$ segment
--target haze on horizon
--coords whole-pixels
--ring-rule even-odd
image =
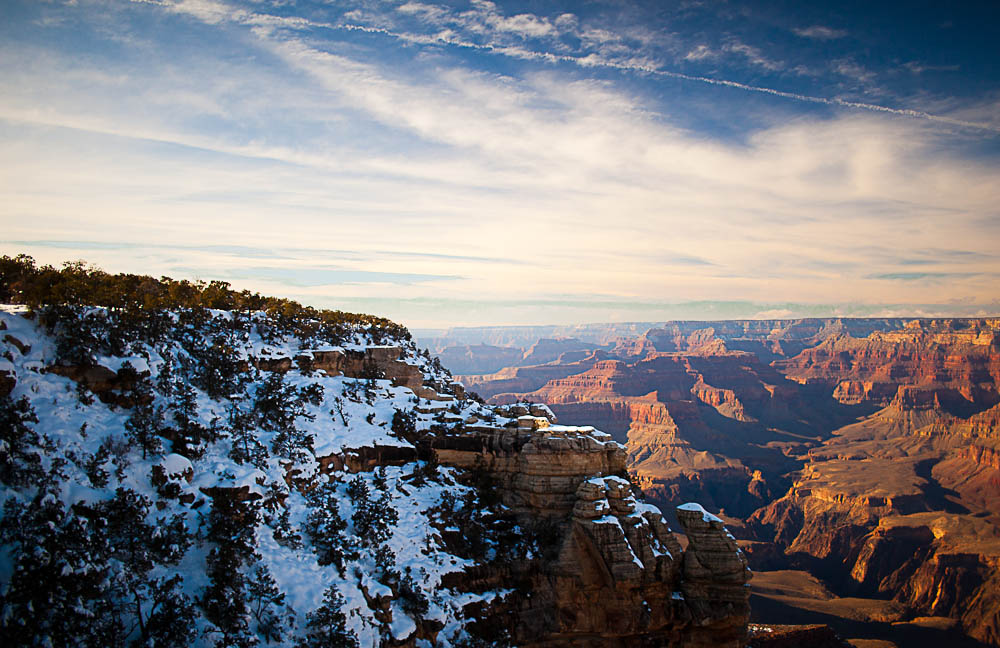
[[[43,264],[83,258],[109,271],[227,280],[234,285],[319,306],[375,313],[415,327],[817,316],[1000,315],[1000,71],[995,64],[1000,5],[991,2],[852,9],[835,2],[580,2],[209,0],[8,0],[0,11],[0,254],[29,253]]]

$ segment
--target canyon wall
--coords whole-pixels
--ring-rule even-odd
[[[628,471],[653,501],[665,506],[692,498],[748,521],[734,532],[777,547],[780,565],[806,568],[830,580],[842,593],[895,598],[915,613],[959,618],[965,631],[988,644],[998,644],[999,609],[995,603],[996,538],[1000,524],[1000,320],[837,320],[669,323],[618,343],[601,357],[506,370],[528,378],[523,392],[483,375],[477,385],[499,403],[526,399],[548,402],[563,424],[595,419],[627,447]],[[750,560],[776,555],[769,548]]]
[[[511,597],[492,614],[517,618],[508,628],[515,646],[616,646],[626,644],[685,646],[744,646],[749,612],[747,582],[751,576],[744,556],[720,520],[691,503],[677,513],[689,543],[684,552],[657,507],[636,500],[637,491],[626,478],[626,449],[594,428],[556,425],[548,418],[520,414],[517,427],[473,426],[461,435],[442,435],[428,441],[438,462],[470,470],[495,479],[502,502],[527,525],[544,519],[550,531],[549,550],[540,561],[512,555],[503,568],[505,578],[526,583],[527,595]],[[476,569],[469,582],[501,577]]]

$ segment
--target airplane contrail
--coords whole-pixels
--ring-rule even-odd
[[[567,62],[582,67],[600,67],[640,73],[755,92],[804,102],[864,110],[932,121],[960,127],[1000,133],[1000,126],[963,120],[912,109],[904,109],[863,102],[801,94],[729,80],[686,74],[638,64],[617,62],[590,56],[582,57],[511,47],[475,43],[444,35],[429,36],[396,32],[384,28],[342,23],[330,26],[340,29],[384,35],[409,42],[424,44],[442,44],[494,53],[504,56],[553,62]]]
[[[731,88],[774,96],[797,101],[863,110],[920,119],[999,134],[1000,126],[986,123],[968,121],[911,109],[904,109],[850,100],[801,94],[724,79],[686,74],[641,64],[607,60],[592,54],[584,57],[544,52],[517,47],[475,43],[457,38],[453,32],[426,35],[398,32],[389,29],[358,24],[317,22],[306,18],[294,18],[240,11],[232,13],[226,17],[237,22],[250,23],[265,21],[294,29],[304,27],[351,31],[382,35],[407,42],[427,45],[440,44],[488,52],[504,56],[526,60],[540,60],[552,63],[565,62],[581,67],[599,67]],[[167,6],[175,10],[182,9],[180,5],[166,0],[130,0],[134,2]]]

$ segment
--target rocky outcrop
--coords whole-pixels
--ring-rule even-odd
[[[254,364],[259,370],[284,372],[296,367],[305,371],[323,371],[330,375],[342,375],[352,378],[363,378],[378,377],[392,380],[395,385],[409,388],[419,397],[435,400],[439,397],[439,391],[445,391],[445,385],[425,384],[425,379],[419,368],[402,360],[403,348],[391,346],[371,346],[361,351],[332,349],[328,350],[306,350],[292,357],[268,357],[255,359]],[[465,396],[461,384],[451,383],[446,387],[460,397]]]
[[[589,476],[625,474],[625,452],[622,446],[610,440],[608,436],[589,427],[575,427],[551,425],[546,418],[525,416],[520,420],[524,426],[508,428],[468,427],[462,436],[441,436],[430,441],[437,461],[442,464],[488,472],[498,481],[505,504],[516,511],[549,516],[564,515],[573,510],[580,482]]]
[[[115,371],[99,365],[87,366],[71,366],[55,365],[48,368],[48,372],[68,378],[84,386],[91,391],[100,394],[106,393],[118,387],[118,375]]]
[[[1000,578],[1000,537],[991,526],[974,517],[954,514],[931,513],[886,518],[864,538],[850,574],[862,592],[891,597],[924,615],[959,619],[968,634],[993,646],[1000,642]]]
[[[785,496],[756,512],[749,522],[762,538],[773,538],[787,553],[791,564],[806,567],[846,593],[862,596],[891,597],[916,613],[960,619],[965,632],[987,643],[996,644],[1000,625],[1000,598],[997,588],[996,566],[1000,563],[1000,534],[988,520],[965,513],[950,513],[937,510],[936,485],[919,460],[879,460],[831,461],[810,465]]]
[[[694,609],[696,617],[710,619],[721,627],[719,633],[735,643],[745,639],[745,620],[749,614],[748,591],[745,585],[750,579],[750,572],[747,561],[737,546],[735,539],[725,528],[721,520],[707,512],[699,504],[687,504],[677,507],[676,515],[687,535],[689,546],[683,557],[683,590],[690,606]]]
[[[520,415],[516,427],[469,426],[460,434],[440,435],[428,441],[438,462],[492,476],[504,504],[526,521],[544,519],[556,531],[552,557],[530,560],[512,559],[510,578],[530,582],[529,594],[508,600],[504,609],[517,621],[508,629],[516,646],[615,646],[626,644],[685,646],[743,646],[749,616],[746,562],[732,538],[719,521],[694,504],[684,511],[697,511],[697,515],[678,512],[690,542],[688,550],[683,552],[658,509],[635,499],[636,490],[625,477],[625,448],[594,428],[554,425],[547,417]],[[478,581],[498,577],[476,572]]]

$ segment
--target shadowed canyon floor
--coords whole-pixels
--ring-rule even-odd
[[[497,371],[486,362],[482,373],[459,376],[466,386],[498,405],[526,400],[548,403],[562,423],[593,423],[627,445],[629,471],[654,503],[665,506],[694,499],[722,513],[738,537],[754,541],[747,549],[753,567],[769,570],[803,569],[824,581],[832,599],[806,588],[791,598],[755,593],[759,611],[831,616],[862,600],[890,599],[900,610],[893,620],[848,621],[886,625],[890,634],[841,632],[845,636],[915,645],[912,636],[933,637],[943,623],[915,618],[951,619],[947,637],[969,635],[973,645],[1000,645],[1000,356],[1000,320],[831,319],[786,321],[676,322],[653,326],[638,336],[615,325],[603,333],[591,326],[578,338],[538,339],[503,353],[520,359]],[[476,348],[465,346],[465,366],[476,368]],[[826,603],[802,607],[811,598]],[[768,621],[791,623],[780,615]],[[493,365],[500,354],[490,349]],[[494,330],[492,342],[504,339]]]

